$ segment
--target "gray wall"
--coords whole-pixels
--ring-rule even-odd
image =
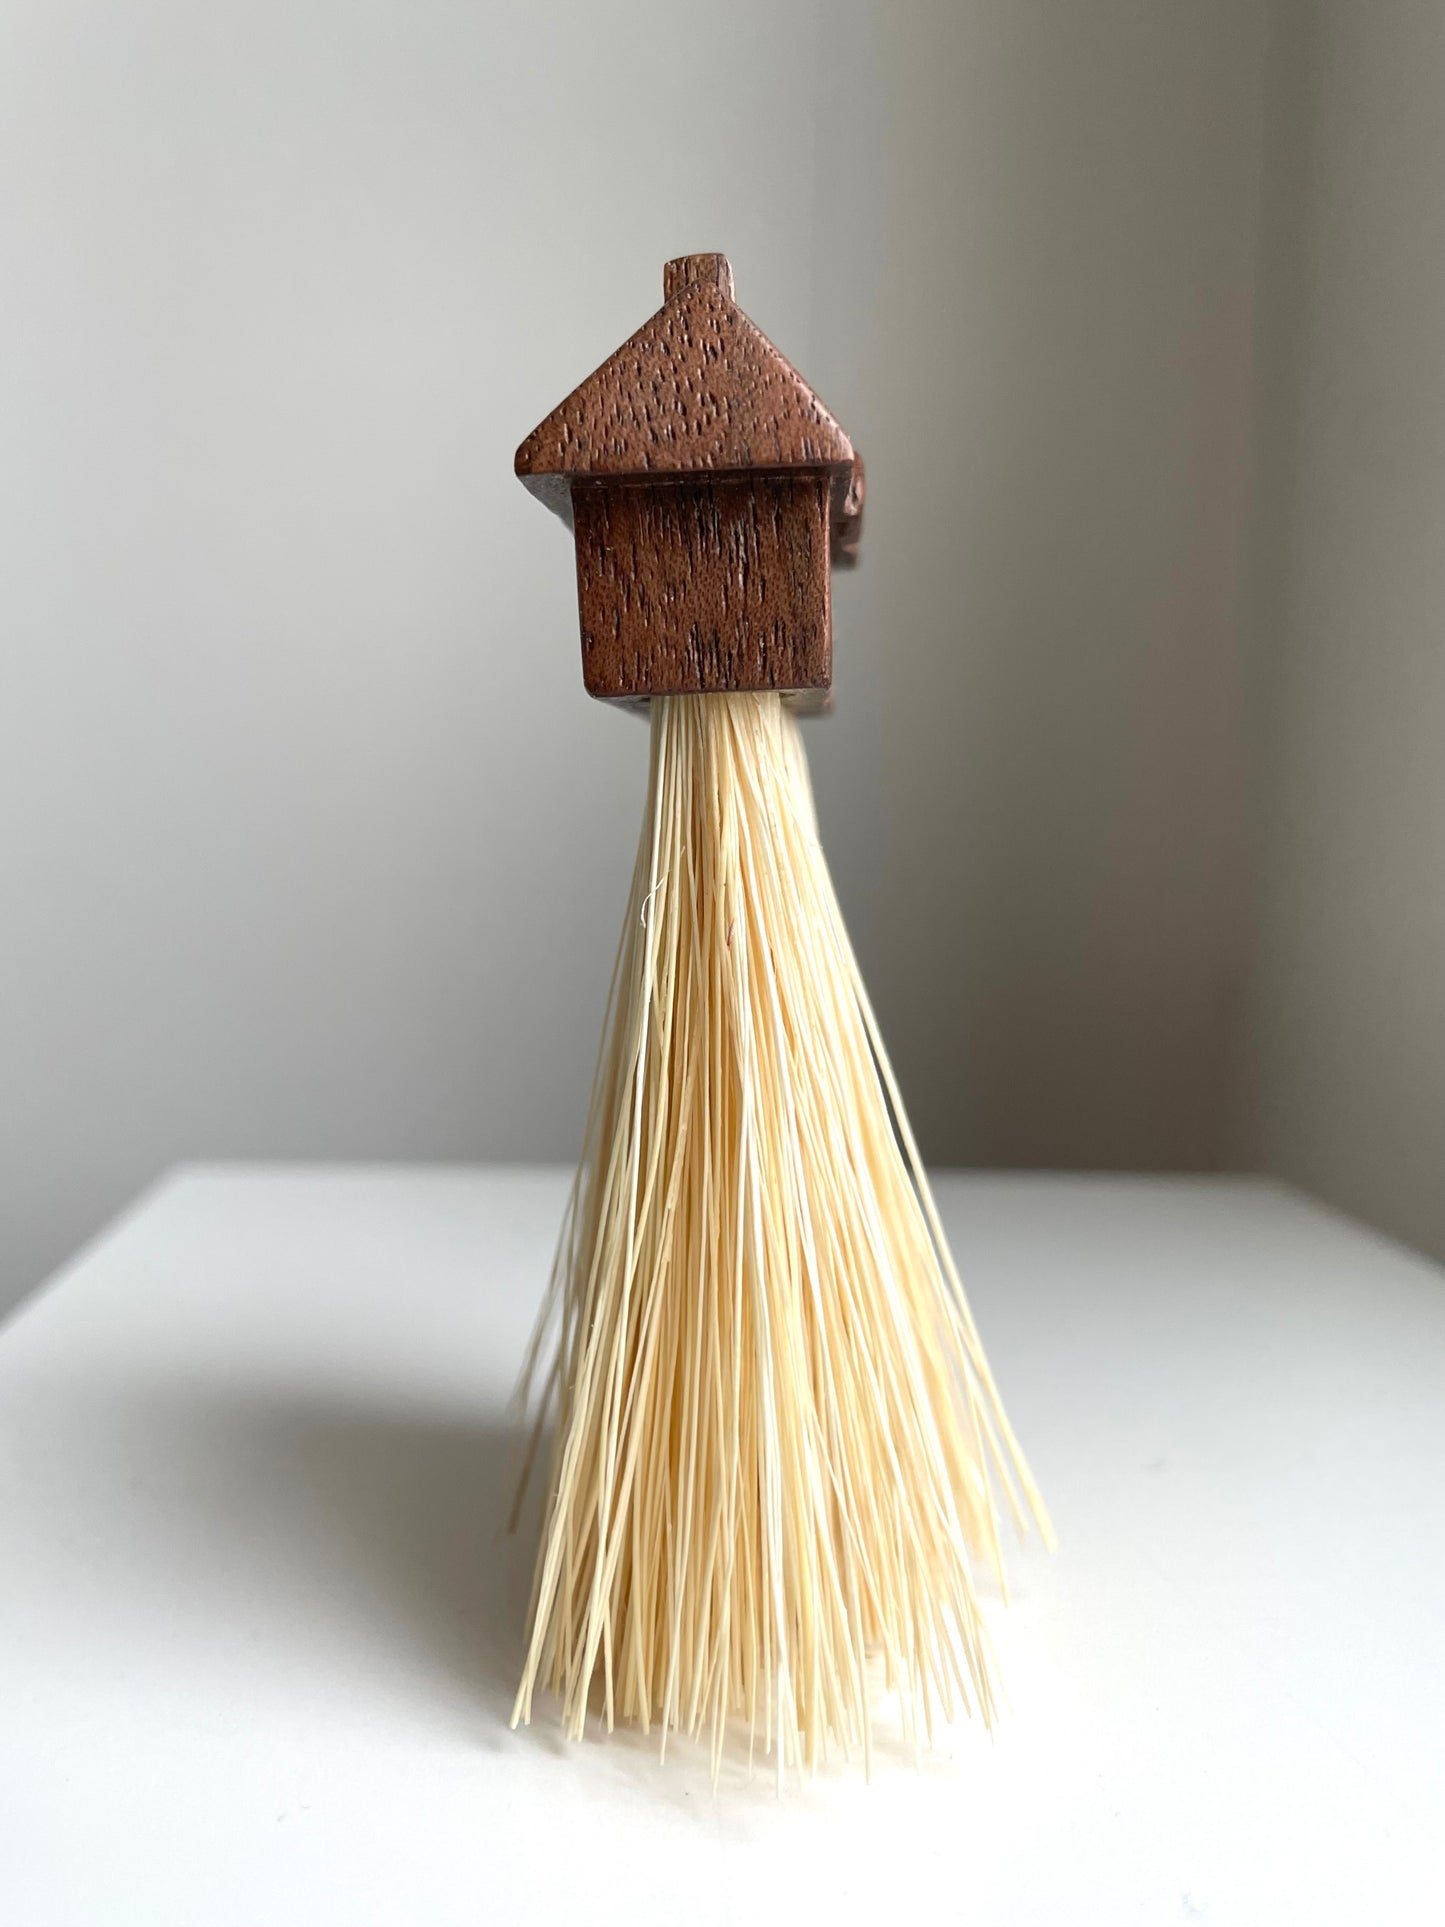
[[[870,515],[860,589],[843,641],[840,726],[819,754],[831,849],[924,1147],[939,1161],[1062,1166],[1211,1167],[1225,1157],[1245,954],[1241,588],[1246,514],[1265,38],[1257,5],[1093,5],[892,9],[878,66],[853,65],[879,97],[845,173],[875,187],[878,217],[862,248],[839,248],[833,324],[853,345],[832,386],[869,459]],[[859,767],[872,777],[870,837],[858,836],[843,795]]]
[[[568,544],[509,476],[515,441],[655,305],[665,255],[720,245],[733,255],[741,301],[830,399],[870,460],[865,566],[838,591],[839,714],[811,734],[827,844],[928,1153],[942,1161],[1213,1166],[1254,1128],[1238,1107],[1250,938],[1246,763],[1261,693],[1244,568],[1265,158],[1266,10],[1239,0],[1163,5],[626,0],[626,5],[0,4],[0,420],[0,583],[6,675],[0,741],[0,1297],[25,1287],[156,1171],[182,1156],[569,1157],[575,1149],[643,785],[643,732],[580,695]]]
[[[1243,1095],[1241,1153],[1445,1259],[1445,8],[1383,0],[1376,4],[1292,7],[1282,15],[1266,283],[1272,325],[1265,359],[1261,544],[1258,939]]]

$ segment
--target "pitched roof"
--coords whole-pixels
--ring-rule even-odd
[[[573,478],[660,479],[697,471],[714,472],[800,468],[835,470],[835,489],[845,492],[854,459],[851,441],[801,376],[733,301],[731,269],[722,255],[702,255],[667,263],[664,305],[531,433],[516,452],[516,474],[533,493],[570,521],[570,483]]]

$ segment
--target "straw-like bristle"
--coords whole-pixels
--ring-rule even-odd
[[[1002,1578],[996,1489],[1021,1526],[1025,1507],[1049,1540],[1046,1516],[1005,1420],[911,1137],[821,852],[798,726],[775,695],[655,698],[648,804],[582,1159],[526,1384],[559,1323],[541,1408],[557,1418],[528,1651],[513,1721],[529,1719],[536,1687],[560,1694],[564,1727],[580,1738],[591,1704],[605,1717],[710,1736],[715,1772],[731,1719],[784,1764],[813,1765],[830,1746],[869,1749],[869,1655],[878,1655],[913,1735],[963,1708],[993,1717],[989,1656],[970,1566],[980,1558]]]

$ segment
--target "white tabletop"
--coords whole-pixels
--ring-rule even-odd
[[[871,1783],[843,1768],[787,1790],[731,1761],[715,1791],[704,1759],[625,1738],[566,1746],[549,1726],[508,1731],[532,1543],[498,1537],[514,1456],[507,1397],[549,1257],[565,1183],[560,1173],[200,1169],[177,1173],[65,1271],[0,1334],[0,1920],[17,1926],[434,1927],[514,1920],[649,1921],[1338,1922],[1439,1920],[1445,1696],[1445,1274],[1293,1195],[1248,1182],[946,1178],[943,1207],[1001,1386],[1054,1513],[1062,1548],[1014,1557],[1015,1604],[990,1610],[1011,1707],[994,1738],[964,1724],[919,1764],[884,1746]]]

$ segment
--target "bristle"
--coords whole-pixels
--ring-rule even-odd
[[[993,1718],[990,1655],[974,1589],[974,1561],[1002,1574],[995,1486],[1018,1517],[1014,1481],[1047,1543],[1048,1520],[998,1400],[858,972],[820,846],[800,731],[776,695],[657,698],[652,704],[649,798],[580,1168],[525,1381],[529,1386],[556,1331],[538,1422],[557,1421],[528,1652],[512,1723],[529,1718],[539,1685],[559,1693],[565,1730],[580,1738],[589,1712],[709,1738],[716,1773],[729,1721],[746,1723],[749,1749],[776,1750],[779,1771],[870,1745],[869,1655],[899,1693],[910,1738],[961,1706]]]

